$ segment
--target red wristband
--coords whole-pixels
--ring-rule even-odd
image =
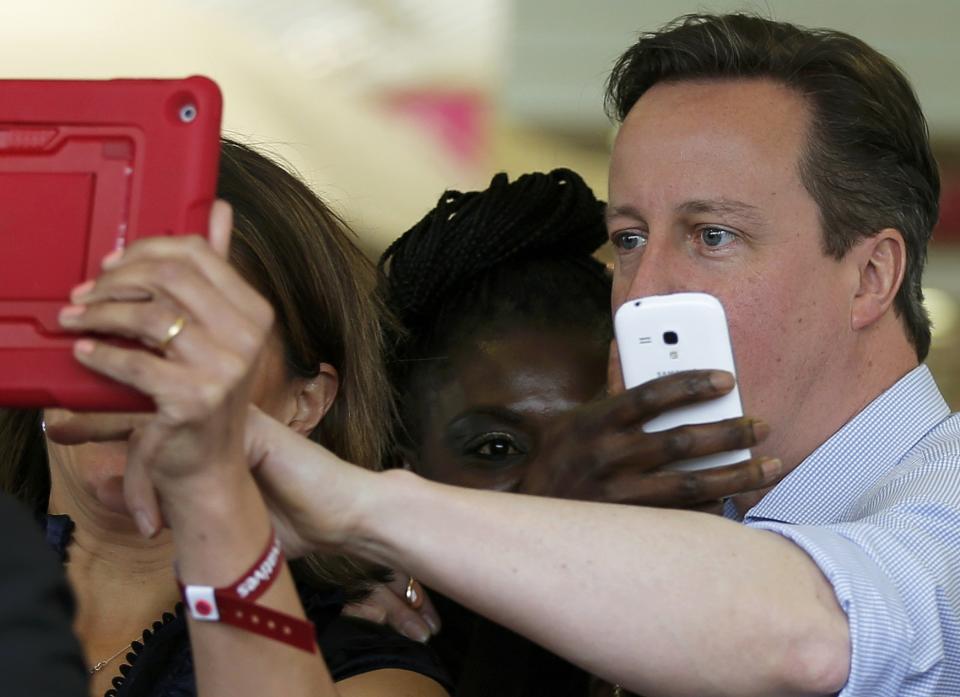
[[[256,600],[268,590],[279,575],[284,563],[284,558],[277,535],[271,531],[270,540],[265,550],[251,567],[235,582],[220,588],[198,585],[184,585],[178,578],[178,584],[189,614],[196,621],[221,622],[285,643],[310,653],[316,653],[314,627],[311,622],[255,604]]]

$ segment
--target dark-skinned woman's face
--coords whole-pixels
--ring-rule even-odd
[[[436,481],[475,488],[510,490],[518,485],[526,469],[538,456],[543,428],[551,417],[597,397],[604,390],[608,352],[604,343],[584,332],[523,329],[490,337],[475,337],[450,353],[442,365],[444,379],[420,382],[435,385],[423,394],[414,395],[414,403],[423,405],[420,417],[422,441],[417,451],[409,455],[410,465],[423,476]]]

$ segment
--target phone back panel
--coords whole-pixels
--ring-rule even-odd
[[[717,299],[704,293],[678,293],[673,295],[655,296],[629,301],[618,309],[614,322],[625,386],[629,388],[681,371],[708,369],[717,369],[737,374],[723,307]],[[661,415],[645,424],[644,431],[657,432],[688,424],[708,423],[743,416],[738,386],[731,392],[717,399],[680,408]],[[689,470],[702,469],[736,463],[750,458],[750,450],[737,450],[675,463],[673,469]]]
[[[0,407],[61,406],[76,409],[120,410],[153,409],[152,402],[141,394],[84,368],[71,356],[75,336],[61,330],[57,321],[58,311],[68,303],[70,288],[98,274],[103,256],[144,236],[206,233],[210,208],[215,197],[220,145],[221,94],[215,83],[201,76],[179,80],[0,80]]]

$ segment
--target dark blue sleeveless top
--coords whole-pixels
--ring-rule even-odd
[[[341,616],[344,600],[339,588],[326,591],[300,591],[307,617],[315,626],[318,645],[334,681],[381,669],[395,669],[412,671],[433,679],[450,692],[450,681],[431,648],[401,636],[388,628],[361,620]],[[178,603],[173,612],[163,614],[152,626],[145,629],[140,640],[134,643],[105,697],[196,697],[196,686],[186,620],[182,603]],[[74,525],[67,515],[47,515],[45,522],[46,540],[64,561]]]

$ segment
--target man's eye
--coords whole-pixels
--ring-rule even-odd
[[[490,433],[472,441],[467,445],[466,450],[469,454],[480,458],[492,461],[502,460],[522,453],[516,442],[509,434],[495,433]]]
[[[646,238],[643,234],[635,232],[625,232],[616,235],[614,239],[614,243],[617,248],[624,251],[629,251],[646,246]]]
[[[705,246],[712,248],[722,247],[728,245],[736,240],[736,234],[722,228],[714,227],[705,227],[700,232],[700,237]]]

